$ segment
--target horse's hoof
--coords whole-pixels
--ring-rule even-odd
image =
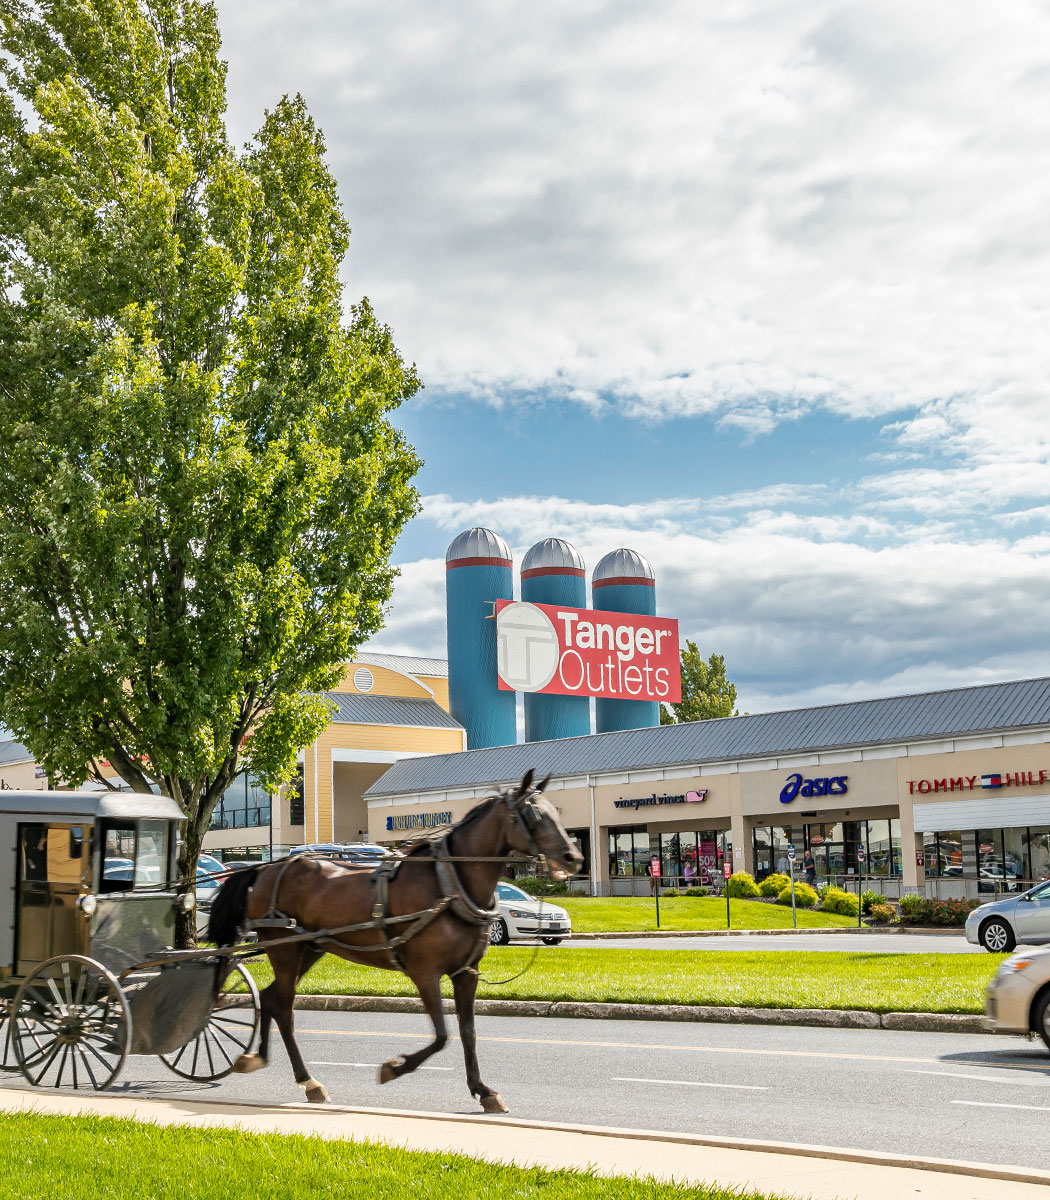
[[[330,1100],[329,1094],[324,1086],[315,1080],[309,1079],[299,1086],[304,1086],[307,1101],[313,1103],[328,1103]]]
[[[493,1093],[489,1095],[481,1098],[481,1104],[484,1112],[489,1113],[505,1113],[509,1111],[507,1106],[499,1094]]]
[[[232,1073],[251,1073],[260,1069],[266,1066],[265,1060],[258,1054],[242,1054],[236,1061],[232,1068]]]
[[[400,1073],[399,1068],[403,1067],[405,1061],[403,1057],[398,1057],[383,1063],[379,1069],[378,1080],[381,1085],[392,1081],[398,1077]]]

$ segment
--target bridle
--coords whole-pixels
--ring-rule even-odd
[[[544,853],[537,844],[533,832],[539,828],[543,820],[532,799],[541,794],[536,788],[530,788],[529,791],[516,796],[511,792],[504,792],[501,798],[527,842],[527,854],[540,858],[545,857]]]

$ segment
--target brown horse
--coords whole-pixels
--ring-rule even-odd
[[[553,805],[541,794],[550,777],[534,788],[530,769],[521,784],[481,802],[445,835],[410,846],[393,873],[370,865],[353,868],[321,858],[303,856],[237,872],[223,884],[212,906],[208,935],[219,945],[233,945],[245,927],[256,929],[276,977],[262,993],[259,1053],[242,1055],[233,1069],[247,1073],[267,1064],[271,1022],[276,1019],[298,1083],[312,1102],[328,1101],[326,1088],[310,1076],[294,1037],[293,1005],[297,984],[326,951],[351,961],[404,972],[413,982],[434,1027],[434,1041],[422,1049],[385,1061],[378,1074],[382,1084],[415,1070],[448,1042],[440,986],[443,974],[451,978],[469,1089],[487,1112],[507,1112],[501,1097],[481,1080],[477,1059],[474,1011],[480,961],[488,947],[495,888],[511,851],[546,857],[556,873],[577,872],[583,859],[569,838]],[[331,934],[315,940],[281,941],[298,930]],[[389,941],[410,934],[400,945],[388,948]]]

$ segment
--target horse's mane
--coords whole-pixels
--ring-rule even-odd
[[[461,830],[488,813],[503,797],[504,793],[500,792],[483,801],[470,810],[461,820],[448,827],[439,827],[427,830],[406,841],[400,848],[401,855],[408,857],[418,855],[429,851],[433,843],[455,830]]]

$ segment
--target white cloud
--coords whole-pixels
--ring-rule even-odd
[[[839,0],[733,0],[715,7],[680,1],[508,5],[492,0],[357,2],[257,0],[251,6],[220,0],[237,133],[247,136],[262,107],[282,91],[302,90],[325,130],[355,233],[348,276],[351,294],[369,293],[432,388],[502,400],[538,391],[593,406],[612,402],[637,415],[709,414],[756,436],[814,406],[865,416],[919,409],[905,440],[1003,455],[1009,434],[1031,425],[1050,367],[1046,336],[1050,85],[1045,63],[1050,11],[1033,0],[993,8],[970,0],[860,4]],[[981,409],[1005,403],[1012,414],[1004,430]]]
[[[670,501],[650,505],[583,505],[556,499],[521,497],[467,506],[438,497],[427,499],[423,515],[450,533],[472,523],[490,523],[512,543],[516,564],[537,537],[562,535],[573,541],[591,568],[607,550],[626,544],[647,555],[656,569],[659,612],[679,618],[681,637],[696,640],[704,651],[724,653],[743,710],[755,711],[1050,673],[1050,649],[1044,636],[1050,605],[1050,541],[1045,537],[968,543],[942,538],[937,522],[912,526],[907,536],[886,542],[877,526],[869,539],[850,516],[812,518],[779,510],[751,511],[715,530],[696,502],[679,501],[674,518],[666,519]],[[390,630],[378,639],[385,649],[444,654],[444,561],[428,560],[407,567],[395,597]]]

